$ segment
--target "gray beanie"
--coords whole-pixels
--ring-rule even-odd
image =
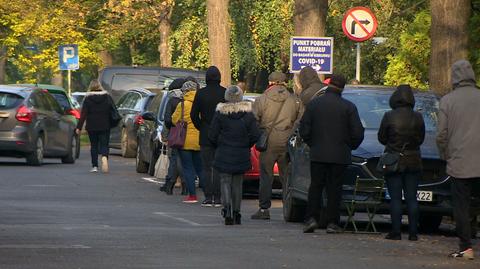
[[[243,91],[238,86],[234,85],[232,85],[227,88],[225,92],[225,98],[226,102],[230,102],[231,103],[235,102],[239,102],[243,101]]]
[[[192,91],[196,91],[197,89],[197,83],[196,83],[192,81],[186,81],[182,86],[181,91],[182,89],[182,92]]]

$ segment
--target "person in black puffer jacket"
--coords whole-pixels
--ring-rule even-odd
[[[392,173],[385,175],[388,189],[391,198],[390,205],[392,228],[391,232],[387,234],[386,239],[397,240],[401,240],[402,194],[403,190],[408,210],[409,234],[409,240],[417,241],[418,205],[416,196],[417,192],[418,182],[421,178],[422,166],[420,147],[424,140],[425,134],[425,126],[422,114],[413,110],[415,103],[413,92],[409,85],[400,85],[390,98],[390,106],[392,110],[384,114],[378,134],[378,139],[382,144],[386,146],[385,152],[399,152],[404,154],[400,158],[398,166],[398,172]]]
[[[102,155],[101,162],[102,160],[102,172],[108,172],[109,139],[111,126],[110,125],[110,117],[112,108],[116,108],[114,102],[110,95],[105,91],[103,91],[98,80],[92,80],[89,86],[89,90],[83,103],[81,112],[81,116],[77,124],[76,133],[79,134],[85,122],[91,146],[91,157],[92,167],[91,172],[98,172],[98,154]]]
[[[250,149],[258,139],[260,134],[255,117],[252,112],[252,103],[248,101],[243,101],[243,91],[237,86],[230,86],[225,93],[225,98],[228,103],[221,103],[217,105],[216,113],[212,121],[209,136],[210,141],[216,148],[213,166],[218,171],[221,181],[221,190],[223,209],[222,210],[226,225],[237,224],[241,223],[240,207],[242,196],[242,190],[243,174],[251,168],[250,155]]]

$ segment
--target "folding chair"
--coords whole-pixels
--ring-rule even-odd
[[[383,195],[384,179],[362,179],[358,177],[357,178],[355,183],[355,187],[353,191],[353,195],[343,195],[343,201],[346,207],[348,215],[348,219],[344,226],[344,231],[346,231],[349,224],[351,223],[353,227],[353,231],[351,232],[359,233],[356,223],[354,218],[356,210],[360,207],[365,209],[367,213],[368,219],[368,223],[366,229],[361,233],[378,233],[373,220],[375,216],[378,207],[382,202]]]

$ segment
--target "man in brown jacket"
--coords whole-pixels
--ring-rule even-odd
[[[480,130],[480,91],[476,86],[475,76],[470,63],[464,59],[453,63],[451,77],[453,87],[453,91],[443,97],[440,102],[438,126],[437,143],[440,155],[443,159],[447,161],[447,173],[452,179],[452,188],[453,210],[456,225],[457,235],[460,240],[460,247],[459,251],[452,253],[451,257],[455,258],[474,259],[474,254],[471,241],[470,208],[471,199],[472,195],[480,196],[478,186],[480,183],[480,166],[478,162],[480,158],[480,140],[478,137]]]
[[[256,99],[253,107],[253,111],[258,122],[260,128],[270,131],[268,142],[267,150],[260,153],[260,163],[259,210],[250,217],[253,219],[262,219],[266,220],[270,219],[269,209],[271,206],[271,200],[273,177],[273,170],[275,163],[278,163],[280,176],[280,180],[283,182],[287,165],[287,143],[289,138],[298,124],[303,112],[303,105],[299,99],[288,91],[285,85],[286,79],[286,75],[280,72],[273,72],[269,77],[269,86],[261,96]]]

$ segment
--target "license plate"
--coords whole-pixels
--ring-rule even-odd
[[[429,191],[417,191],[417,201],[428,202],[432,202],[433,200],[433,192]],[[385,199],[390,200],[390,197],[387,191],[385,194]],[[402,200],[404,200],[404,196],[402,192]]]
[[[433,201],[433,193],[430,191],[417,191],[417,201],[424,201],[429,202]]]

